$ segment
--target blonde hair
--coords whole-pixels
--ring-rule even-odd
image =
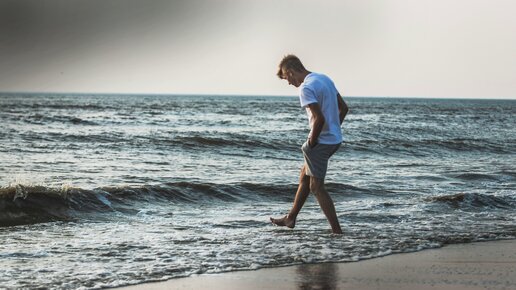
[[[307,70],[305,68],[298,57],[292,54],[288,55],[284,56],[279,65],[279,70],[278,68],[277,76],[282,79],[284,78],[283,74],[282,69],[294,70],[300,72]]]

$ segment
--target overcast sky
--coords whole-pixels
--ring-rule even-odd
[[[516,98],[516,0],[234,0],[185,0],[181,1],[97,0],[33,0],[0,0],[0,91],[137,93],[196,94],[296,95],[297,91],[276,77],[277,64],[284,54],[293,53],[299,56],[309,70],[325,73],[332,77],[344,96],[403,96],[426,97]]]

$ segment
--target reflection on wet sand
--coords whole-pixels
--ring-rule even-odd
[[[337,279],[338,276],[336,264],[332,263],[325,263],[321,264],[312,264],[302,265],[298,266],[296,272],[298,277],[297,282],[298,289],[329,289],[327,290],[337,289],[338,282]]]

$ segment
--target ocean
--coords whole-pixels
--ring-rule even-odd
[[[295,97],[44,94],[4,94],[0,97],[0,288],[96,289],[203,274],[310,263],[349,262],[393,254],[440,247],[447,244],[516,238],[516,100],[424,99],[344,97],[351,110],[342,127],[345,143],[330,161],[326,184],[334,201],[344,235],[334,235],[314,197],[309,197],[293,230],[274,226],[268,220],[286,214],[292,205],[303,160],[300,149],[309,131],[306,114]]]

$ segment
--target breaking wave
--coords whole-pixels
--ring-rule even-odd
[[[235,184],[216,184],[206,183],[176,182],[159,185],[129,186],[118,186],[89,189],[70,187],[64,186],[60,188],[41,186],[28,186],[20,184],[14,185],[0,189],[0,226],[8,226],[46,222],[75,220],[84,217],[93,217],[103,213],[118,212],[128,214],[135,214],[139,212],[142,203],[154,203],[165,202],[173,204],[209,204],[223,202],[238,202],[261,201],[291,201],[297,185],[275,185],[271,186],[247,183]],[[358,193],[367,193],[368,191],[351,186],[335,184],[330,184],[329,187],[335,190],[343,190]]]

